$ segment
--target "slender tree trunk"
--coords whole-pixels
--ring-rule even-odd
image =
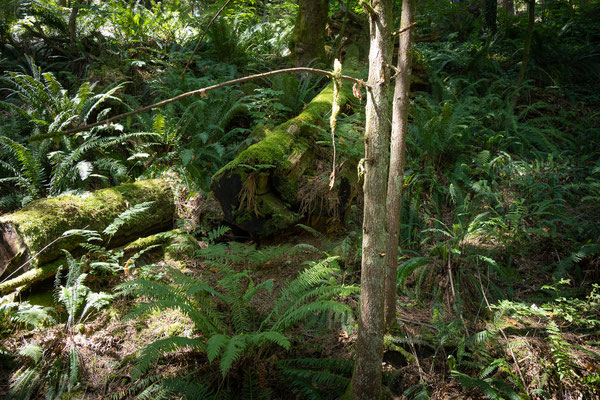
[[[73,51],[77,51],[77,46],[76,27],[77,17],[79,10],[79,2],[76,0],[71,0],[70,2],[71,12],[69,17],[68,26],[71,45]]]
[[[387,216],[385,203],[389,160],[389,134],[390,126],[389,79],[392,48],[391,49],[392,0],[373,0],[370,6],[363,3],[369,12],[370,33],[369,76],[370,89],[367,93],[365,140],[364,214],[363,229],[360,310],[360,318],[356,346],[355,367],[352,380],[352,399],[379,399],[381,388],[381,364],[383,353],[385,258],[386,234],[385,229]]]
[[[514,0],[503,0],[503,8],[504,8],[507,15],[514,16],[515,11],[514,6]]]
[[[484,12],[485,26],[488,31],[495,32],[497,27],[497,0],[485,0],[484,8]]]
[[[327,21],[329,9],[329,0],[300,0],[298,12],[291,45],[292,57],[295,67],[307,66],[313,61],[326,62],[324,43],[326,35],[325,28]]]
[[[517,94],[514,95],[512,99],[512,104],[513,108],[515,107],[518,99],[518,91],[521,87],[525,78],[526,73],[528,64],[530,59],[532,38],[533,37],[535,18],[535,0],[529,0],[528,5],[528,27],[525,40],[522,61],[518,76],[517,83]]]
[[[403,0],[402,7],[402,15],[399,38],[399,45],[397,66],[399,73],[395,81],[390,152],[390,162],[387,193],[387,236],[386,257],[385,310],[385,319],[388,329],[392,326],[395,320],[396,290],[396,281],[400,217],[404,176],[405,158],[410,82],[411,56],[410,50],[412,31],[409,27],[413,24],[414,16],[414,0]]]

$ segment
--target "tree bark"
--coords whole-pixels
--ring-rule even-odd
[[[389,79],[392,50],[391,31],[393,2],[389,0],[373,0],[370,5],[363,3],[369,14],[370,36],[369,67],[369,83],[372,87],[367,93],[365,137],[365,149],[364,204],[361,279],[360,314],[354,370],[352,380],[352,399],[379,399],[381,388],[381,364],[383,353],[384,313],[385,250],[386,246],[386,197],[389,160],[389,134],[390,126]]]
[[[515,12],[514,5],[514,0],[503,0],[503,7],[507,15],[512,16],[514,16]]]
[[[81,238],[75,235],[58,240],[65,231],[72,229],[84,229],[102,231],[117,217],[131,206],[144,202],[154,202],[144,219],[124,224],[110,240],[110,244],[114,246],[125,243],[137,237],[164,230],[172,224],[174,209],[174,200],[169,184],[161,180],[147,180],[96,191],[87,196],[77,196],[69,195],[37,200],[21,210],[0,217],[0,260],[0,277],[11,274],[15,276],[63,256],[61,249],[72,251],[78,249]],[[26,262],[26,266],[17,271]]]
[[[325,63],[326,61],[324,43],[326,36],[325,26],[327,22],[329,7],[329,0],[300,0],[297,17],[291,45],[292,59],[295,66],[307,66],[314,61]]]
[[[517,93],[513,97],[511,102],[513,108],[515,107],[518,99],[518,92],[522,86],[524,81],[527,69],[528,64],[530,59],[532,39],[533,37],[535,18],[535,0],[529,0],[528,5],[528,27],[525,40],[522,61],[518,76],[517,83]]]
[[[484,11],[485,25],[487,30],[491,32],[496,32],[497,26],[497,0],[485,0],[484,7]]]
[[[76,30],[77,24],[77,18],[79,10],[79,0],[71,0],[70,2],[71,12],[69,18],[68,24],[69,34],[72,50],[76,52],[78,48],[77,43]]]
[[[387,274],[385,282],[385,321],[388,329],[394,324],[396,316],[396,283],[400,217],[404,176],[405,159],[410,85],[411,53],[410,49],[411,43],[412,29],[406,29],[413,24],[414,16],[414,0],[403,0],[402,9],[401,30],[405,29],[399,36],[399,45],[397,66],[399,73],[396,78],[394,95],[390,151],[390,163],[387,193],[387,224],[386,269]]]

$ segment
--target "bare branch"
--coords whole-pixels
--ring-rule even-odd
[[[417,26],[418,22],[413,22],[413,23],[406,27],[400,29],[392,33],[392,36],[396,36]]]
[[[207,34],[210,28],[217,18],[224,10],[232,0],[227,0],[220,10],[215,14],[211,20],[203,33],[199,39],[191,55],[190,56],[186,65],[184,68],[180,78],[183,79],[184,75],[192,61],[193,58],[197,52],[199,46]]]
[[[207,92],[224,87],[242,83],[252,80],[287,73],[292,73],[305,72],[333,77],[333,73],[329,71],[319,69],[303,67],[295,67],[256,74],[236,79],[199,89],[184,93],[180,95],[128,112],[94,123],[81,126],[65,131],[52,132],[45,134],[33,136],[29,140],[30,143],[48,138],[70,135],[104,125],[108,125],[114,122],[130,116],[140,114],[195,95],[206,95]],[[369,88],[369,84],[359,79],[350,76],[342,75],[341,78],[358,84]]]

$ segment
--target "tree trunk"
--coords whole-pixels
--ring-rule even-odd
[[[387,272],[385,288],[385,317],[386,325],[389,329],[395,321],[396,289],[396,283],[400,217],[402,201],[402,192],[404,180],[405,155],[409,101],[411,58],[411,43],[412,29],[408,28],[412,25],[414,18],[414,0],[403,0],[402,7],[401,32],[399,36],[399,45],[397,66],[399,73],[395,82],[390,151],[390,163],[387,193],[387,232],[386,261]]]
[[[333,83],[324,88],[306,107],[301,114],[267,132],[266,137],[242,152],[213,176],[211,183],[211,190],[221,207],[226,221],[254,235],[269,236],[281,231],[299,221],[305,211],[311,212],[310,207],[299,191],[308,168],[312,168],[315,161],[314,141],[318,140],[321,131],[315,125],[320,124],[324,116],[331,112],[333,93]],[[355,174],[354,179],[350,173],[341,174],[335,193],[339,198],[338,209],[332,213],[338,213],[351,201],[353,186],[357,186],[356,168],[349,168]],[[351,69],[357,68],[357,49],[347,52],[347,60],[344,64]],[[347,84],[342,86],[341,97],[341,106],[347,104],[352,97],[351,86]],[[331,197],[332,193],[325,189],[324,197]]]
[[[352,398],[357,399],[379,399],[381,388],[381,364],[383,353],[384,313],[385,250],[386,246],[386,196],[389,159],[389,133],[390,127],[389,78],[392,50],[391,31],[393,2],[389,0],[373,0],[370,5],[363,3],[369,12],[370,36],[369,67],[369,81],[371,88],[367,93],[365,139],[364,209],[361,278],[360,313],[354,370],[352,380]]]
[[[514,5],[514,0],[503,0],[503,7],[507,15],[512,16],[514,16],[515,12]]]
[[[486,29],[491,32],[496,32],[497,24],[497,0],[485,0],[484,8],[484,13],[485,23]]]
[[[517,85],[517,92],[513,97],[511,102],[513,108],[515,107],[518,99],[518,93],[524,81],[527,69],[528,64],[530,59],[532,39],[533,37],[535,18],[535,0],[529,0],[528,5],[528,27],[525,40],[522,61],[518,76]]]
[[[299,7],[291,45],[292,59],[295,66],[307,66],[313,62],[325,63],[326,59],[324,47],[324,43],[326,36],[325,28],[327,21],[329,9],[329,0],[299,0]]]
[[[71,12],[69,18],[68,24],[69,34],[72,50],[76,53],[78,46],[77,47],[76,27],[77,17],[79,10],[79,1],[75,0],[70,1]]]
[[[33,202],[21,210],[0,217],[0,237],[4,240],[0,241],[0,278],[14,272],[14,276],[63,256],[61,249],[72,251],[78,249],[81,238],[76,235],[57,240],[66,231],[72,229],[84,229],[102,231],[117,217],[131,206],[144,202],[154,202],[144,218],[124,224],[111,239],[110,243],[114,246],[125,243],[137,237],[164,230],[172,224],[174,209],[174,200],[169,184],[161,180],[147,180],[96,191],[88,196],[79,196],[67,195],[53,198],[41,199]],[[31,262],[17,272],[15,271],[31,258]]]

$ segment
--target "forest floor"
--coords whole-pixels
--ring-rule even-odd
[[[188,371],[197,374],[218,377],[219,372],[216,363],[210,363],[204,353],[185,349],[170,353],[142,379],[132,382],[130,376],[140,350],[157,340],[173,336],[193,336],[194,324],[187,316],[177,310],[149,312],[145,318],[127,318],[133,305],[145,299],[119,295],[108,308],[96,314],[92,320],[76,328],[72,335],[66,332],[64,323],[34,330],[22,329],[14,331],[0,340],[0,348],[15,353],[28,344],[35,343],[52,352],[60,352],[66,341],[72,341],[78,350],[82,384],[73,393],[74,397],[83,399],[134,398],[161,377]],[[424,382],[428,382],[430,399],[459,399],[472,400],[485,398],[477,388],[466,388],[450,375],[447,365],[461,351],[453,325],[457,319],[450,294],[446,297],[448,315],[436,316],[433,299],[415,300],[414,296],[403,295],[398,299],[397,326],[392,335],[387,336],[383,367],[388,398],[400,399],[403,392]],[[539,317],[528,315],[519,317],[501,316],[505,321],[500,337],[494,346],[487,347],[490,354],[499,349],[505,353],[495,356],[507,361],[516,373],[509,370],[496,372],[495,378],[519,377],[532,385],[545,377],[543,369],[549,355],[557,350],[544,339],[545,328]],[[253,269],[252,276],[257,283],[273,279],[275,293],[307,266],[306,262],[312,260],[326,249],[335,252],[335,246],[344,237],[323,237],[300,231],[295,234],[261,243],[261,247],[293,246],[299,244],[311,246],[312,250],[289,255],[283,254]],[[305,341],[294,349],[294,357],[351,359],[356,335],[338,327],[323,333],[311,334],[307,331],[298,332]],[[600,373],[600,332],[579,334],[576,326],[564,325],[562,339],[569,347],[571,373],[576,376],[583,371]],[[219,278],[214,269],[200,259],[155,255],[145,260],[155,266],[151,273],[159,277],[170,267],[177,268],[190,275],[200,277],[209,284],[215,285]],[[476,312],[467,316],[466,326],[469,336],[490,328],[487,306],[483,301]],[[132,272],[104,279],[92,276],[88,283],[92,290],[103,290],[140,276]],[[33,293],[47,293],[39,299],[31,295],[29,301],[45,306],[52,305],[61,311],[59,304],[48,296],[53,287],[46,283],[33,289]],[[0,367],[0,396],[7,396],[9,378],[19,366],[3,363]],[[534,288],[523,285],[514,291],[514,303],[530,301]],[[257,295],[251,304],[260,313],[272,307],[272,297]],[[358,266],[355,261],[342,270],[342,280],[357,282]],[[259,372],[258,380],[267,386],[273,385],[265,366],[253,365]],[[446,275],[429,276],[430,285],[444,286],[449,284]],[[542,267],[527,255],[528,274],[534,275]],[[576,386],[557,388],[580,399],[585,399]],[[600,255],[589,260],[587,271],[600,271]],[[272,398],[289,399],[291,394],[283,388],[272,391]],[[248,262],[234,264],[235,271],[242,272],[249,268]],[[351,296],[344,301],[354,309],[358,308],[357,298]]]

